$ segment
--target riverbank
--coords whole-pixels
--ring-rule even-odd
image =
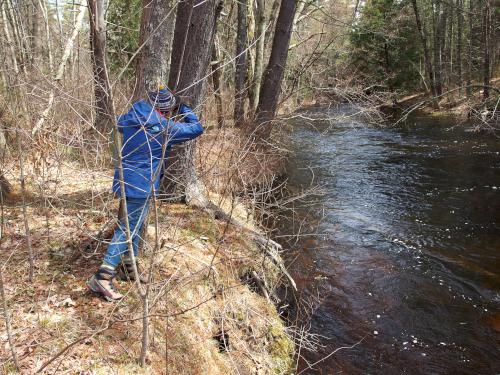
[[[435,116],[453,116],[460,120],[467,120],[476,121],[485,124],[492,124],[498,122],[499,117],[498,108],[498,100],[500,92],[500,78],[493,78],[490,82],[490,97],[486,102],[483,98],[483,92],[480,85],[474,86],[470,97],[465,96],[465,89],[457,89],[451,90],[441,96],[437,102],[438,106],[425,92],[414,93],[409,95],[395,97],[392,101],[382,104],[380,107],[383,112],[392,114],[402,112],[403,116],[415,110]]]
[[[32,373],[46,365],[43,372],[109,374],[151,374],[155,373],[192,374],[230,374],[234,373],[287,374],[293,365],[294,345],[289,331],[285,326],[268,294],[281,284],[282,276],[279,266],[255,242],[251,232],[256,230],[254,221],[246,206],[237,199],[226,200],[222,194],[212,194],[212,200],[231,211],[232,217],[245,225],[237,227],[223,220],[218,220],[201,210],[178,204],[160,204],[157,211],[158,221],[159,250],[145,245],[141,268],[154,270],[150,294],[150,341],[146,367],[140,368],[137,363],[141,348],[142,322],[142,304],[134,285],[119,281],[119,289],[127,295],[120,303],[106,303],[86,290],[85,281],[99,265],[117,215],[117,202],[109,192],[112,170],[84,169],[76,163],[66,162],[57,167],[44,181],[28,180],[27,214],[35,266],[33,282],[28,280],[28,253],[19,188],[15,186],[14,197],[3,208],[4,230],[0,254],[9,313],[11,318],[13,341],[22,373]],[[1,367],[4,373],[12,373],[14,369],[5,329],[2,334]],[[149,221],[147,244],[154,244],[156,235],[155,224]],[[206,178],[215,170],[205,165]]]
[[[340,105],[355,102],[363,113],[375,118],[374,113],[378,111],[397,120],[404,118],[414,111],[418,111],[435,116],[452,116],[458,120],[474,122],[488,127],[497,125],[500,120],[499,102],[500,90],[500,77],[490,79],[490,98],[484,102],[481,83],[474,83],[471,96],[467,98],[465,89],[451,89],[440,96],[437,102],[438,106],[425,91],[401,94],[385,91],[387,87],[374,85],[369,88],[355,87],[346,87],[322,89],[312,98],[306,99],[302,102],[301,110],[328,108],[334,105]]]

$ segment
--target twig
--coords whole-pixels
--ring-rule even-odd
[[[75,40],[78,35],[81,28],[87,7],[86,0],[83,0],[80,6],[79,13],[72,33],[70,37],[67,41],[65,49],[54,80],[56,84],[62,80],[64,74],[64,70],[74,45]],[[53,87],[50,93],[48,102],[47,106],[36,123],[31,132],[31,136],[35,136],[42,127],[51,110],[53,106],[55,94],[55,87]]]
[[[35,373],[36,374],[40,373],[48,366],[68,350],[74,346],[95,336],[105,331],[111,327],[114,322],[115,321],[111,321],[107,326],[95,332],[90,335],[85,336],[69,344],[62,349],[54,356],[44,363]]]
[[[351,349],[355,347],[361,343],[366,337],[365,335],[363,338],[354,344],[350,346],[346,346],[340,347],[336,349],[330,353],[328,355],[317,361],[312,364],[308,365],[308,367],[299,372],[297,375],[299,375],[305,372],[306,371],[311,369],[316,365],[324,361],[335,354],[339,351],[345,349]]]
[[[12,357],[16,370],[20,373],[20,369],[13,340],[12,335],[12,330],[10,317],[9,313],[5,294],[2,267],[0,267],[0,295],[2,302],[3,313],[6,326],[7,335]],[[3,209],[2,212],[3,214]]]
[[[22,208],[24,224],[25,233],[27,244],[28,249],[29,267],[29,281],[32,282],[34,273],[34,256],[32,247],[30,231],[28,219],[26,197],[27,194],[25,184],[24,161],[21,144],[21,135],[18,128],[17,130],[17,147],[19,155],[20,176],[20,180],[22,201]]]

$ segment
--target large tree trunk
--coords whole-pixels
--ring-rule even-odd
[[[436,96],[436,88],[434,78],[434,74],[430,56],[430,54],[427,42],[427,36],[424,28],[421,21],[420,16],[418,9],[416,0],[412,0],[412,4],[416,21],[417,27],[420,37],[422,45],[424,51],[424,55],[425,65],[431,89],[431,94],[433,97],[433,102],[435,107],[438,107]]]
[[[485,0],[484,14],[483,19],[483,76],[483,100],[487,100],[489,98],[490,72],[490,31],[491,15],[491,11],[490,0]]]
[[[173,0],[143,0],[143,9],[141,17],[140,38],[140,47],[144,44],[138,58],[136,68],[136,80],[133,98],[133,102],[144,98],[147,90],[156,90],[158,86],[166,83],[167,79],[167,72],[168,60],[166,57],[169,40],[169,30],[171,30],[169,23],[173,22],[174,16],[172,9]]]
[[[271,121],[274,117],[276,112],[287,59],[293,23],[297,2],[296,0],[282,0],[276,26],[271,53],[268,65],[264,74],[262,87],[261,88],[259,102],[256,113],[256,125],[262,128],[258,130],[258,135],[264,138],[270,137],[271,129]]]
[[[249,104],[251,113],[255,113],[259,98],[259,92],[261,84],[263,71],[264,50],[265,34],[264,36],[265,26],[265,4],[264,0],[256,0],[255,14],[256,24],[256,28],[255,39],[256,37],[255,54],[254,73],[252,78],[252,82],[249,88]]]
[[[180,2],[177,9],[176,24],[174,34],[171,63],[169,77],[169,86],[175,90],[192,108],[196,112],[200,113],[204,91],[205,77],[210,66],[211,50],[213,46],[217,20],[223,4],[217,0],[208,0],[196,6],[192,0]],[[195,142],[173,147],[168,163],[168,168],[162,186],[162,190],[166,198],[172,200],[184,199],[189,204],[204,206],[207,202],[194,165]]]
[[[235,97],[234,116],[235,126],[239,127],[244,119],[245,113],[244,107],[246,95],[246,91],[245,87],[246,83],[247,61],[247,51],[246,51],[248,43],[247,26],[247,18],[248,0],[239,0],[237,4],[238,23],[237,28],[236,48],[235,85]]]
[[[204,76],[207,74],[214,40],[217,18],[220,13],[222,4],[217,0],[209,0],[196,7],[193,0],[188,1],[179,3],[177,11],[177,21],[175,27],[172,51],[172,56],[169,77],[169,86],[183,97],[187,98],[189,103],[195,111],[199,109],[198,107],[201,103],[204,94],[203,90],[205,82]]]
[[[111,112],[110,89],[108,86],[108,80],[106,76],[107,67],[106,48],[106,30],[105,11],[106,7],[105,0],[89,0],[88,4],[89,10],[90,32],[90,43],[92,51],[91,57],[92,57],[94,80],[94,88],[96,115],[95,124],[96,129],[102,133],[106,133],[112,129],[114,119]]]

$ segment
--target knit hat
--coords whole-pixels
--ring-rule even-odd
[[[156,109],[162,112],[166,112],[175,108],[177,100],[176,98],[168,88],[162,85],[160,85],[157,90],[153,91],[148,91],[148,97],[151,105]]]

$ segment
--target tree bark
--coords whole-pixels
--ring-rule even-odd
[[[5,199],[10,193],[12,190],[12,186],[4,175],[3,170],[4,160],[8,150],[7,146],[7,142],[5,136],[4,129],[0,126],[0,167],[0,182],[0,203],[4,204],[3,203]],[[0,111],[2,110],[0,107]],[[1,118],[1,111],[0,116]]]
[[[275,30],[275,26],[277,21],[277,16],[280,8],[281,0],[274,0],[272,6],[270,14],[269,23],[269,31],[265,36],[265,45],[269,45],[269,44],[273,38],[274,32],[273,34],[273,30]]]
[[[4,0],[0,5],[2,8],[2,16],[4,24],[4,28],[6,31],[6,38],[10,39],[9,45],[14,47],[12,51],[13,55],[12,58],[17,60],[17,64],[26,78],[27,74],[26,62],[29,61],[27,56],[26,39],[21,34],[19,30],[19,22],[14,4],[9,0]],[[11,28],[11,33],[8,33],[9,23]]]
[[[79,33],[82,26],[84,16],[87,8],[87,4],[85,0],[80,3],[78,14],[71,36],[67,39],[62,58],[54,78],[55,85],[60,85],[64,75],[66,65],[73,49],[75,40]],[[49,94],[48,102],[47,106],[41,114],[40,118],[37,121],[31,132],[33,137],[39,132],[50,113],[54,104],[55,92],[55,88],[52,88]]]
[[[236,45],[235,76],[235,97],[234,116],[235,126],[239,127],[244,119],[245,113],[244,107],[246,95],[245,85],[246,83],[247,61],[247,48],[248,42],[247,25],[248,27],[247,18],[247,14],[248,0],[239,0],[237,4],[237,13],[238,17]]]
[[[95,127],[100,133],[108,133],[112,128],[114,120],[111,113],[110,92],[106,75],[107,68],[106,47],[106,30],[105,11],[106,7],[105,0],[89,0],[88,4],[89,10],[90,32],[90,43],[92,52],[91,56],[93,65],[94,85],[95,106],[96,110]]]
[[[210,65],[211,51],[213,47],[217,20],[222,8],[222,3],[217,0],[209,0],[197,6],[192,0],[178,3],[169,76],[169,86],[187,102],[195,112],[200,113],[204,91],[205,77]],[[187,204],[205,206],[207,201],[196,171],[194,163],[195,143],[191,142],[173,148],[168,161],[168,165],[162,186],[162,194],[164,198],[171,200],[184,200]]]
[[[7,304],[7,300],[5,292],[2,267],[0,267],[0,297],[2,305],[3,315],[6,327],[7,337],[10,349],[13,362],[16,369],[20,374],[20,368],[17,355],[16,350],[14,343],[10,315]],[[3,239],[3,233],[1,233],[0,240]],[[3,215],[3,209],[2,212]]]
[[[6,4],[0,2],[0,7],[2,18],[2,22],[4,31],[4,35],[6,43],[9,49],[11,62],[12,62],[12,69],[15,74],[14,77],[17,77],[19,73],[19,65],[16,53],[16,46],[14,41],[9,30],[9,25],[6,12],[5,10]],[[8,75],[8,82],[13,78],[12,75]],[[10,81],[9,84],[10,87]]]
[[[249,89],[249,101],[250,111],[254,114],[259,100],[259,92],[262,80],[263,68],[265,34],[264,36],[265,28],[265,4],[264,0],[256,0],[255,18],[256,20],[256,31],[255,36],[256,40],[255,53],[255,59],[254,74],[252,78],[252,82]]]
[[[420,38],[424,52],[424,57],[426,69],[429,80],[429,84],[431,88],[431,94],[434,98],[433,101],[434,107],[438,107],[436,89],[434,78],[434,74],[430,56],[429,49],[427,43],[427,36],[422,24],[419,13],[416,0],[412,0],[412,4],[416,21],[418,31],[419,31]]]
[[[143,0],[143,9],[141,17],[140,34],[140,40],[139,45],[143,46],[137,60],[136,71],[136,80],[133,97],[134,102],[144,98],[147,90],[156,90],[158,86],[166,84],[167,80],[167,72],[168,60],[166,57],[169,40],[168,34],[172,26],[168,24],[175,18],[172,10],[173,4],[173,0]]]
[[[41,49],[40,24],[40,19],[39,4],[38,0],[32,0],[31,28],[32,32],[31,45],[32,49],[31,62],[35,64],[35,59],[39,57]]]
[[[53,61],[52,42],[51,41],[49,13],[47,8],[47,4],[41,0],[39,0],[40,8],[41,9],[45,27],[45,33],[46,39],[45,39],[48,58],[48,63],[49,71],[52,71],[53,69],[54,62]]]
[[[456,56],[457,76],[457,83],[459,88],[462,88],[463,84],[462,59],[463,61],[462,50],[463,28],[464,18],[463,11],[464,13],[463,4],[463,0],[456,0],[457,16],[457,52]],[[459,95],[462,95],[462,90],[459,90]]]
[[[466,85],[466,93],[467,97],[472,97],[472,78],[473,60],[472,47],[473,25],[473,0],[469,0],[469,9],[468,16],[469,32],[467,40],[468,40],[467,48],[468,48],[467,68]]]
[[[447,28],[445,42],[443,45],[443,47],[445,58],[445,69],[444,69],[446,76],[446,86],[448,89],[451,87],[453,71],[453,35],[454,31],[453,24],[453,20],[455,8],[453,4],[447,4],[444,13],[444,24]]]
[[[212,82],[213,86],[216,105],[217,115],[217,127],[222,128],[224,125],[223,106],[223,102],[221,93],[222,87],[221,88],[222,74],[222,70],[221,65],[222,55],[218,49],[214,41],[214,45],[212,49],[212,60],[211,64],[212,72]]]
[[[259,137],[268,138],[272,130],[270,122],[274,117],[276,112],[287,59],[297,1],[295,0],[282,0],[276,26],[271,53],[268,65],[264,74],[262,87],[261,88],[259,102],[256,113],[256,125],[262,128],[258,132]]]
[[[293,29],[296,29],[302,14],[305,8],[306,2],[306,0],[298,0],[297,7],[294,18],[293,25]]]
[[[483,93],[483,100],[487,100],[489,97],[490,88],[489,90],[490,74],[490,34],[491,12],[490,0],[485,0],[484,14],[483,19],[483,43],[484,41],[483,50],[483,86],[484,84]]]
[[[444,29],[443,25],[444,17],[442,10],[442,5],[441,0],[435,0],[435,13],[433,18],[434,22],[434,52],[433,56],[434,60],[434,68],[435,90],[436,95],[438,96],[442,94],[442,57],[443,37]]]

